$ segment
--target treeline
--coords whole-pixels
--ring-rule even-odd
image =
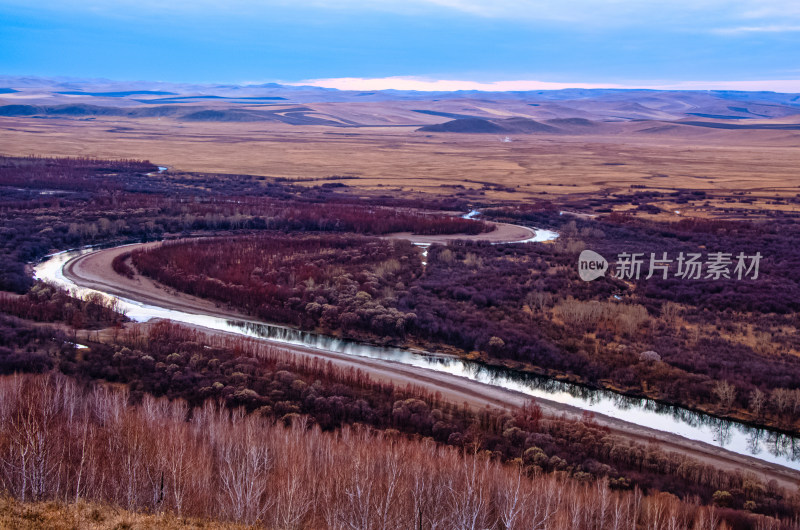
[[[290,206],[277,217],[272,218],[273,224],[278,218],[283,220],[284,226],[269,226],[269,228],[309,231],[339,231],[378,235],[400,232],[411,232],[415,234],[433,235],[454,234],[477,234],[490,231],[495,227],[485,222],[462,218],[458,216],[426,213],[404,208],[395,208],[379,207],[354,204],[338,204],[334,202],[322,204],[309,204],[297,203]]]
[[[494,359],[505,359],[544,369],[544,374],[567,373],[579,380],[599,387],[605,380],[630,393],[654,397],[690,407],[701,407],[723,415],[735,412],[749,420],[796,430],[798,417],[782,401],[758,398],[780,389],[778,396],[800,388],[800,360],[796,335],[789,331],[800,324],[796,314],[781,315],[708,310],[699,296],[692,305],[651,297],[650,279],[631,286],[610,276],[587,283],[578,278],[576,262],[578,252],[570,248],[576,240],[568,237],[555,245],[501,247],[465,243],[430,249],[427,269],[417,288],[398,298],[398,310],[416,313],[417,334],[471,351],[477,350]],[[733,399],[720,399],[721,383],[733,385]],[[599,236],[589,248],[599,248]]]
[[[286,323],[354,339],[433,349],[452,346],[494,362],[511,362],[549,376],[567,373],[573,380],[596,387],[609,385],[626,392],[790,430],[798,429],[800,397],[800,338],[790,330],[800,328],[800,316],[792,311],[800,297],[793,271],[800,270],[800,246],[791,244],[798,228],[788,224],[780,228],[728,221],[685,221],[669,227],[617,216],[591,221],[568,218],[546,209],[529,215],[563,234],[555,244],[501,245],[464,241],[430,247],[425,268],[413,252],[395,255],[396,264],[381,253],[352,269],[351,254],[361,244],[365,255],[374,252],[367,239],[353,241],[350,250],[335,249],[335,237],[326,253],[308,254],[291,247],[292,236],[263,236],[277,246],[268,251],[282,257],[296,251],[298,259],[260,257],[250,248],[258,238],[211,240],[201,243],[176,243],[132,256],[140,271],[172,287],[238,307],[268,321]],[[755,254],[759,245],[764,256],[758,280],[662,280],[655,277],[630,284],[609,276],[587,283],[577,277],[577,254],[590,246],[611,259],[620,252],[695,252],[703,246]],[[726,298],[750,300],[734,311]]]
[[[686,499],[695,496],[704,503],[790,518],[798,509],[794,499],[775,487],[747,474],[725,472],[680,455],[623,440],[591,422],[543,417],[535,405],[511,414],[488,410],[473,411],[412,387],[402,388],[374,381],[357,370],[337,368],[329,362],[296,356],[254,340],[206,335],[166,322],[152,325],[144,335],[138,327],[122,333],[112,344],[92,343],[90,348],[76,351],[63,335],[45,328],[33,329],[11,319],[0,328],[0,338],[7,337],[0,346],[0,366],[4,372],[25,371],[41,372],[53,368],[91,384],[97,380],[124,383],[133,402],[146,401],[151,394],[185,401],[191,409],[211,399],[232,409],[243,408],[258,416],[288,423],[301,419],[326,431],[335,431],[350,425],[366,425],[386,431],[428,437],[433,441],[474,452],[485,451],[499,461],[513,462],[529,476],[554,472],[583,481],[605,478],[612,489],[625,490],[637,487],[646,492],[669,491]]]
[[[729,510],[701,507],[666,494],[644,496],[638,491],[612,491],[605,480],[578,481],[558,474],[528,476],[518,467],[501,465],[482,453],[475,453],[359,428],[347,428],[328,434],[297,419],[288,428],[260,416],[222,408],[209,401],[192,410],[184,402],[145,397],[139,405],[129,406],[126,391],[97,387],[85,389],[60,376],[15,376],[0,379],[0,456],[0,485],[20,501],[58,500],[69,503],[83,499],[117,505],[129,510],[218,519],[275,528],[419,528],[553,529],[686,528],[705,530],[749,527],[768,529],[789,528],[775,520],[756,516],[737,516]]]
[[[487,217],[557,229],[576,249],[582,244],[612,260],[624,252],[644,253],[643,272],[637,286],[637,294],[657,302],[668,300],[712,311],[721,311],[789,314],[800,311],[800,280],[794,272],[800,267],[800,219],[788,218],[773,212],[769,220],[730,220],[710,218],[683,218],[674,222],[658,222],[626,214],[613,213],[592,219],[560,214],[557,207],[551,204],[486,209],[483,213]],[[673,260],[681,253],[700,252],[704,257],[709,252],[723,252],[735,255],[741,252],[748,256],[760,253],[763,257],[760,263],[758,280],[749,281],[713,281],[704,279],[693,281],[675,278],[676,264],[672,264],[670,277],[665,280],[658,274],[644,282],[651,252],[660,258],[664,252]]]
[[[78,357],[62,356],[57,365],[62,372],[80,377],[124,383],[137,403],[149,394],[184,400],[193,408],[210,399],[232,408],[243,407],[253,413],[287,422],[299,416],[327,431],[357,424],[429,438],[437,442],[474,451],[487,451],[500,461],[515,461],[529,474],[560,472],[582,480],[606,476],[612,488],[669,491],[684,498],[696,496],[706,503],[715,503],[715,494],[724,500],[724,506],[786,516],[796,513],[793,498],[747,474],[726,472],[675,453],[666,453],[656,448],[622,440],[590,421],[544,418],[536,405],[510,414],[491,410],[474,411],[412,387],[402,388],[372,380],[361,371],[339,368],[328,362],[283,351],[255,340],[204,335],[193,330],[165,322],[153,325],[145,335],[134,331],[121,335],[116,345],[93,344]]]
[[[402,201],[379,196],[366,200],[358,196],[350,196],[347,188],[319,186],[308,188],[290,182],[245,175],[216,175],[155,172],[156,167],[145,161],[0,157],[0,290],[23,293],[33,284],[24,271],[24,264],[41,258],[49,252],[91,244],[157,239],[168,233],[176,234],[207,231],[306,230],[376,234],[407,231],[428,234],[477,233],[493,229],[491,224],[434,212],[461,206],[436,200]]]
[[[800,226],[793,221],[776,219],[769,223],[711,220],[685,220],[670,224],[612,215],[592,220],[576,218],[545,208],[536,211],[510,208],[500,220],[531,222],[558,230],[561,235],[555,245],[531,245],[526,249],[498,249],[466,244],[441,250],[445,260],[436,260],[438,250],[432,248],[425,278],[443,302],[429,296],[413,305],[418,324],[429,320],[426,310],[438,315],[455,305],[446,298],[456,298],[465,309],[450,309],[444,321],[467,329],[470,310],[487,300],[492,309],[483,313],[502,321],[502,329],[490,332],[504,342],[492,348],[476,348],[496,358],[510,359],[577,375],[593,385],[609,379],[618,388],[672,402],[788,429],[798,429],[794,405],[795,392],[800,388],[800,340],[794,331],[800,324],[797,313],[800,285],[795,271],[800,270]],[[712,279],[691,280],[646,278],[650,253],[675,259],[680,253],[717,251],[762,255],[758,280]],[[587,247],[614,261],[621,252],[639,252],[645,254],[640,279],[629,284],[608,276],[589,283],[580,280],[577,273],[577,255]],[[530,340],[524,337],[526,315],[530,322]],[[481,259],[480,266],[464,267]],[[544,344],[535,342],[544,335]]]
[[[65,289],[38,281],[25,295],[14,295],[7,293],[0,293],[0,311],[25,319],[43,322],[62,322],[76,329],[97,329],[120,325],[127,320],[119,311],[118,303],[115,298],[107,298],[99,294],[91,294],[81,298],[74,297]]]
[[[0,375],[12,374],[16,372],[29,373],[42,373],[51,370],[63,355],[74,355],[74,347],[69,341],[65,333],[59,330],[42,327],[36,327],[17,318],[0,313]]]
[[[153,250],[134,252],[130,260],[138,271],[181,291],[217,300],[246,310],[266,320],[312,328],[321,326],[326,330],[340,330],[350,335],[367,333],[401,337],[414,323],[416,316],[411,312],[399,312],[384,298],[392,295],[395,289],[406,289],[420,273],[421,264],[418,250],[406,240],[391,240],[339,235],[293,235],[272,233],[234,239],[215,238],[165,244]]]
[[[157,167],[147,161],[129,159],[113,160],[113,161],[88,157],[58,158],[36,157],[0,157],[0,186],[14,186],[19,188],[52,191],[92,192],[101,189],[107,190],[121,188],[127,176],[156,171]]]

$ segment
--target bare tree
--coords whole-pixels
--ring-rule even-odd
[[[552,295],[547,292],[539,290],[527,292],[525,299],[525,304],[529,311],[532,318],[538,314],[542,314],[552,303]]]
[[[672,325],[676,323],[678,318],[682,312],[682,308],[681,305],[674,302],[668,301],[663,304],[661,308],[661,315],[663,319],[667,324]]]
[[[731,384],[726,381],[717,381],[714,386],[713,391],[717,398],[720,406],[726,412],[730,409],[736,397],[736,388]]]
[[[238,429],[221,438],[217,443],[216,450],[219,466],[220,493],[228,516],[232,519],[250,524],[254,524],[263,518],[270,505],[264,494],[267,487],[267,479],[271,464],[269,450],[259,433],[261,422],[254,416],[243,418],[235,416]]]
[[[751,392],[750,397],[749,404],[752,414],[758,418],[760,418],[762,414],[763,408],[766,402],[766,396],[760,389],[756,388]]]
[[[500,490],[498,494],[499,512],[499,517],[505,528],[510,529],[516,528],[520,525],[525,514],[525,509],[530,501],[530,493],[522,489],[522,467],[518,465],[516,477],[511,486]]]
[[[385,529],[401,528],[434,530],[502,528],[506,530],[632,530],[640,528],[717,530],[722,524],[714,509],[690,504],[666,494],[643,496],[640,491],[611,491],[607,480],[577,479],[565,474],[530,474],[519,466],[503,464],[485,454],[459,450],[427,440],[417,441],[359,427],[345,427],[335,432],[324,432],[302,420],[287,427],[210,402],[196,408],[188,422],[185,402],[145,399],[140,406],[130,406],[120,399],[126,394],[107,388],[82,395],[67,378],[39,376],[0,377],[0,485],[18,500],[80,498],[151,511],[155,510],[278,528]],[[743,488],[748,495],[778,495],[778,490],[747,476]],[[708,466],[685,466],[684,473],[703,480]],[[652,460],[654,454],[643,452],[640,458]],[[761,528],[771,528],[765,518]]]

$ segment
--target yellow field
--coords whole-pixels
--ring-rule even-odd
[[[653,189],[743,190],[767,196],[799,194],[800,188],[800,133],[793,131],[737,131],[682,127],[681,132],[650,135],[640,133],[616,136],[517,135],[508,140],[492,134],[436,134],[416,132],[413,127],[344,128],[324,126],[295,126],[278,123],[191,123],[160,119],[99,118],[91,121],[62,119],[0,118],[0,153],[8,155],[46,155],[144,158],[177,170],[265,175],[275,177],[324,179],[336,175],[358,177],[345,183],[367,189],[396,189],[455,194],[454,185],[480,190],[486,182],[515,192],[485,188],[487,198],[509,201],[604,190],[627,191],[634,184]]]

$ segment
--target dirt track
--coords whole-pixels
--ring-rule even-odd
[[[479,408],[490,406],[505,408],[516,407],[532,399],[523,394],[444,373],[430,371],[390,361],[360,357],[306,347],[275,343],[279,347],[298,355],[320,357],[341,366],[358,368],[367,372],[373,377],[402,385],[413,384],[434,392],[439,392],[447,399]],[[130,279],[121,276],[112,271],[111,262],[117,255],[137,249],[152,247],[161,243],[147,243],[101,250],[78,257],[65,264],[64,275],[79,286],[94,289],[151,305],[192,313],[251,320],[248,316],[218,306],[212,302],[176,292],[141,276]],[[617,435],[641,442],[654,443],[666,450],[683,453],[725,470],[742,469],[758,474],[767,481],[774,479],[780,484],[793,490],[800,485],[800,472],[735,453],[707,444],[598,414],[593,417],[600,424],[608,427]],[[580,417],[584,411],[578,408],[542,399],[535,399],[545,414],[563,414],[573,417]],[[203,332],[211,334],[226,332],[197,327]]]
[[[491,243],[514,242],[523,241],[534,237],[536,233],[533,229],[521,226],[503,223],[491,223],[496,227],[493,231],[467,237],[471,240],[493,242]],[[415,235],[407,232],[392,234],[386,237],[398,239],[408,239],[415,243],[424,244],[439,243],[443,244],[454,239],[464,238],[464,236],[452,235]]]

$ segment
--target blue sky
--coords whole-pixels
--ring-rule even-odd
[[[467,81],[483,83],[515,81],[519,84],[473,85],[512,88],[576,86],[614,86],[770,88],[800,87],[800,5],[799,0],[546,0],[371,0],[267,0],[194,0],[0,0],[0,75],[62,76],[181,82],[304,82],[344,88],[414,88],[417,84],[446,80],[449,88],[472,87]]]

